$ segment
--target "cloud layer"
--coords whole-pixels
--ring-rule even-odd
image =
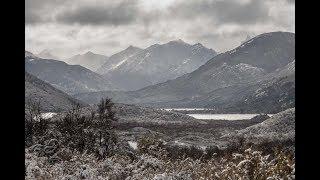
[[[238,45],[247,35],[258,34],[271,31],[287,31],[294,32],[295,24],[295,1],[289,0],[199,0],[195,1],[189,0],[116,0],[26,0],[26,11],[25,15],[26,25],[26,49],[37,53],[43,49],[48,49],[59,56],[64,57],[79,53],[83,53],[89,50],[103,54],[110,55],[125,48],[130,45],[140,46],[144,48],[155,43],[163,43],[175,39],[182,39],[187,42],[192,43],[200,42],[206,46],[221,52],[228,50]]]

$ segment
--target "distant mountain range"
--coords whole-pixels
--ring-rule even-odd
[[[134,90],[159,83],[176,78],[182,75],[193,71],[205,63],[217,54],[214,50],[205,47],[199,43],[191,45],[180,40],[176,40],[161,45],[155,44],[145,49],[141,49],[136,47],[131,46],[124,50],[110,57],[103,66],[96,71],[101,74],[119,87],[124,90]]]
[[[56,60],[60,59],[60,58],[52,54],[50,50],[46,49],[42,50],[39,54],[34,55],[40,58],[47,59],[56,59]]]
[[[192,72],[180,76],[175,79],[171,80],[134,91],[125,92],[121,91],[112,91],[85,93],[75,95],[75,97],[92,104],[102,97],[108,96],[113,98],[117,102],[139,104],[160,107],[209,107],[215,109],[220,112],[227,110],[234,112],[251,112],[255,111],[264,112],[270,112],[279,111],[283,108],[294,107],[295,78],[294,74],[295,60],[295,34],[287,32],[272,32],[259,35],[245,42],[238,47],[230,51],[215,56],[203,65]],[[132,70],[128,68],[131,61],[127,60],[125,64],[109,72],[110,74],[114,73],[135,72],[139,69],[144,72],[139,65],[132,64]],[[154,52],[163,52],[163,49],[172,49],[171,46],[180,47],[178,51],[190,46],[180,41],[174,41],[166,44],[161,49]],[[139,62],[143,63],[145,68],[148,67],[149,58],[144,59],[135,57],[145,57],[146,53],[143,49],[129,59],[135,59],[135,62]],[[149,47],[148,50],[162,46],[156,44],[153,48]],[[170,70],[165,72],[170,74]]]
[[[39,58],[31,53],[26,51],[25,60],[25,70],[29,73],[44,81],[49,83],[55,87],[69,94],[85,92],[99,91],[106,90],[118,90],[112,85],[113,84],[102,77],[102,76],[94,72],[90,71],[90,70],[79,65],[70,65],[62,61],[55,60],[51,59],[43,59]]]
[[[34,102],[40,102],[41,110],[45,112],[58,112],[62,111],[69,110],[74,106],[79,103],[80,107],[84,107],[85,103],[82,102],[71,97],[62,91],[55,88],[48,83],[45,82],[26,72],[25,73],[25,103],[27,103],[31,101]]]
[[[73,56],[70,58],[63,60],[67,63],[73,65],[80,65],[91,70],[91,71],[95,71],[99,68],[107,61],[108,61],[108,56],[100,55],[101,54],[96,54],[90,51],[88,51],[88,52],[84,54],[80,54]]]

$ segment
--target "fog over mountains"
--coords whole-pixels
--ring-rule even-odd
[[[50,50],[46,49],[42,50],[40,53],[36,54],[37,57],[45,59],[54,59],[58,60],[59,58],[51,53]]]
[[[80,65],[91,70],[91,71],[95,71],[108,60],[108,56],[100,55],[101,54],[96,54],[90,51],[88,51],[88,52],[84,54],[80,54],[76,55],[64,60],[67,63],[73,65]]]
[[[273,102],[277,101],[280,107],[290,107],[294,106],[294,80],[295,41],[295,37],[294,33],[282,32],[272,32],[259,35],[244,43],[238,47],[230,51],[217,55],[194,71],[183,75],[173,80],[171,80],[135,91],[123,92],[113,92],[109,91],[77,94],[75,97],[80,99],[89,103],[93,103],[102,97],[107,96],[112,97],[114,101],[119,102],[141,104],[161,107],[165,106],[170,107],[193,107],[198,106],[205,107],[218,108],[218,111],[224,111],[228,109],[232,111],[250,111],[259,110],[262,104],[258,97],[263,97]],[[241,109],[234,107],[241,102],[244,104],[245,100],[260,102],[260,106],[249,107]],[[277,108],[268,107],[259,111],[273,111]],[[174,42],[175,45],[183,42]],[[287,91],[289,87],[290,91]]]

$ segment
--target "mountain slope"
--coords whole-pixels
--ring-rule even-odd
[[[104,77],[110,78],[112,82],[115,82],[119,86],[126,90],[134,90],[171,79],[173,79],[184,74],[191,72],[203,64],[216,55],[215,51],[209,49],[198,43],[194,45],[187,44],[181,40],[171,41],[165,44],[160,45],[158,44],[153,45],[126,58],[114,67],[104,73]]]
[[[49,83],[55,87],[61,90],[70,94],[85,92],[97,91],[106,90],[111,90],[116,89],[113,85],[98,74],[91,71],[79,65],[69,65],[62,61],[55,60],[51,59],[43,59],[35,57],[25,56],[25,68],[27,72],[34,75],[40,79],[45,81]]]
[[[260,144],[273,142],[277,142],[283,144],[288,142],[292,145],[294,145],[295,139],[295,108],[291,108],[274,115],[270,118],[261,123],[251,126],[237,132],[236,136],[244,137],[247,142],[250,142],[256,144]]]
[[[103,55],[96,54],[89,51],[90,52],[88,52],[84,54],[79,54],[65,60],[68,64],[75,65],[80,65],[89,69],[92,71],[95,71],[103,65],[108,59],[108,57]]]
[[[192,107],[214,107],[219,106],[226,107],[230,107],[243,101],[247,98],[259,103],[259,99],[255,98],[255,91],[261,87],[271,91],[270,96],[265,98],[265,100],[272,99],[277,102],[283,93],[288,97],[287,103],[284,107],[291,107],[294,101],[294,70],[295,48],[295,34],[286,32],[272,32],[259,35],[251,39],[240,46],[230,51],[218,55],[213,58],[193,72],[184,75],[175,79],[144,88],[136,91],[124,92],[105,92],[85,93],[76,95],[76,97],[92,104],[98,97],[109,96],[113,98],[116,102],[140,104],[150,105],[159,107],[170,106],[183,107],[187,106]],[[255,110],[248,107],[245,111]],[[290,89],[288,94],[285,94],[288,88]],[[287,76],[287,80],[280,79]],[[271,109],[261,109],[263,110],[272,111]],[[275,91],[272,89],[281,89]],[[241,109],[235,110],[236,111],[241,111]],[[218,110],[223,112],[223,109]]]
[[[286,65],[294,59],[295,55],[295,41],[293,33],[279,32],[261,34],[235,49],[222,54],[217,55],[202,66],[196,70],[188,74],[182,76],[174,80],[152,86],[139,90],[144,99],[148,98],[147,102],[151,100],[154,101],[163,101],[180,100],[184,98],[190,98],[199,96],[217,89],[239,84],[245,84],[258,81],[267,74]]]
[[[275,135],[284,134],[293,134],[293,138],[294,138],[295,130],[295,108],[290,108],[274,115],[270,118],[266,120],[261,123],[251,126],[239,131],[238,133],[244,135],[250,136],[254,135],[258,136],[259,135],[266,135],[271,134]]]
[[[130,46],[124,50],[117,53],[109,57],[107,61],[99,68],[98,68],[96,72],[100,74],[104,74],[109,71],[119,66],[120,65],[130,57],[142,50],[142,49],[137,47],[131,46]]]
[[[71,109],[74,105],[79,104],[82,106],[82,107],[86,105],[82,102],[71,97],[65,93],[55,88],[49,84],[45,82],[26,72],[25,73],[25,100],[26,104],[29,100],[36,102],[40,101],[40,103],[42,111],[49,112],[57,112]]]
[[[275,113],[295,106],[295,66],[294,61],[282,68],[276,70],[275,72],[268,74],[259,81],[246,84],[239,84],[218,89],[194,99],[186,99],[176,103],[188,107],[193,107],[197,106],[206,107],[214,110],[219,113],[226,113],[224,112],[233,113]]]

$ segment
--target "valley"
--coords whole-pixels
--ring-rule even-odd
[[[56,177],[65,178],[68,170],[76,177],[81,177],[68,166],[87,167],[92,173],[92,179],[99,177],[107,178],[114,171],[114,179],[123,179],[133,177],[137,179],[151,175],[155,177],[166,172],[183,174],[186,170],[171,171],[175,164],[188,167],[185,162],[190,161],[193,167],[205,166],[212,169],[222,177],[231,177],[216,167],[229,167],[224,162],[231,163],[230,167],[236,167],[244,161],[248,162],[255,158],[259,158],[259,164],[267,164],[264,168],[269,169],[271,174],[278,174],[271,170],[276,167],[288,170],[282,177],[289,177],[293,175],[294,164],[290,163],[283,168],[271,162],[285,158],[294,161],[295,143],[295,34],[287,32],[271,32],[258,35],[244,42],[240,46],[220,54],[198,43],[191,45],[179,39],[162,44],[154,44],[144,49],[133,46],[110,56],[101,55],[90,52],[74,56],[64,61],[53,59],[49,52],[44,52],[38,55],[25,51],[25,95],[26,165],[30,175],[36,166],[45,169],[44,178],[50,170],[57,171]],[[246,168],[238,168],[239,173],[247,173]],[[193,177],[197,176],[193,170],[186,173]],[[68,164],[61,172],[58,167]],[[279,155],[278,148],[284,153]],[[168,168],[163,164],[169,164]]]

